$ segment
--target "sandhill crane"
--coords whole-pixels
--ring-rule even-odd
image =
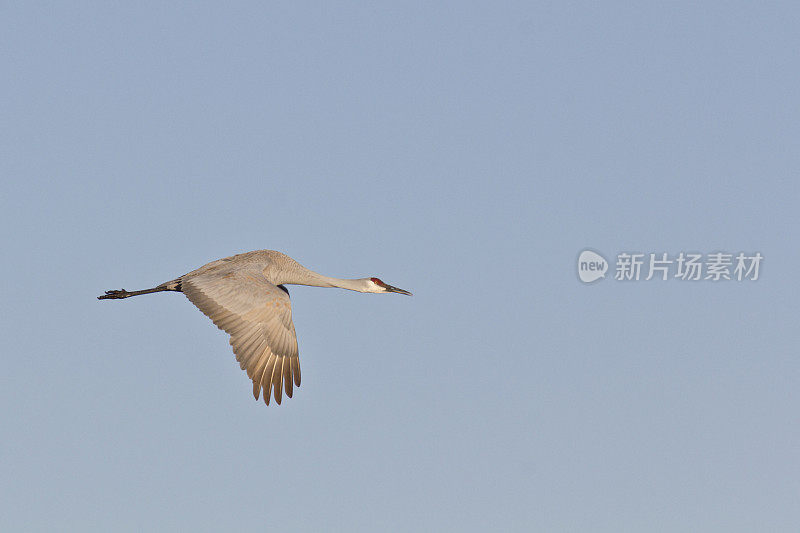
[[[262,390],[265,403],[269,405],[271,388],[277,403],[281,403],[283,389],[292,398],[293,385],[300,386],[300,372],[297,340],[292,319],[290,297],[284,284],[292,284],[323,287],[337,287],[367,293],[395,293],[412,295],[407,291],[387,284],[375,277],[355,279],[341,279],[324,276],[308,269],[283,253],[270,250],[260,250],[236,255],[211,262],[189,273],[150,289],[129,292],[123,289],[107,291],[97,299],[118,299],[164,291],[181,292],[219,327],[230,335],[230,342],[237,360],[253,382],[253,395],[257,401]]]

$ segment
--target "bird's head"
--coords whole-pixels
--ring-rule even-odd
[[[385,283],[377,277],[373,277],[369,278],[365,278],[366,291],[365,289],[364,292],[375,293],[385,293],[392,292],[412,296],[411,292],[392,286]]]

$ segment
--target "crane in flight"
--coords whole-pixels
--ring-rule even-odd
[[[240,254],[213,261],[191,272],[150,289],[137,291],[109,290],[97,299],[122,299],[134,296],[164,291],[181,292],[221,329],[230,334],[230,342],[239,365],[253,382],[253,395],[257,401],[262,390],[264,402],[269,406],[271,391],[277,404],[281,403],[283,390],[291,399],[294,386],[300,386],[299,354],[288,289],[283,285],[290,284],[324,287],[335,287],[367,293],[395,293],[411,295],[408,291],[386,284],[377,277],[354,279],[341,279],[324,276],[306,268],[285,254],[271,250],[260,250]]]

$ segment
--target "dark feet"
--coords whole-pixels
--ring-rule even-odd
[[[123,289],[118,290],[112,290],[108,291],[103,295],[97,297],[97,299],[120,299],[129,297],[132,294]]]

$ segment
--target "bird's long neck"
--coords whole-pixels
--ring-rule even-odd
[[[364,279],[343,279],[330,277],[309,271],[311,275],[302,281],[297,281],[285,282],[292,284],[304,285],[320,287],[333,287],[363,292],[364,286]]]
[[[276,280],[272,281],[282,284],[290,284],[323,287],[334,287],[363,292],[365,287],[365,281],[362,279],[342,279],[325,276],[310,270],[295,262],[292,268],[280,269],[277,273]]]

